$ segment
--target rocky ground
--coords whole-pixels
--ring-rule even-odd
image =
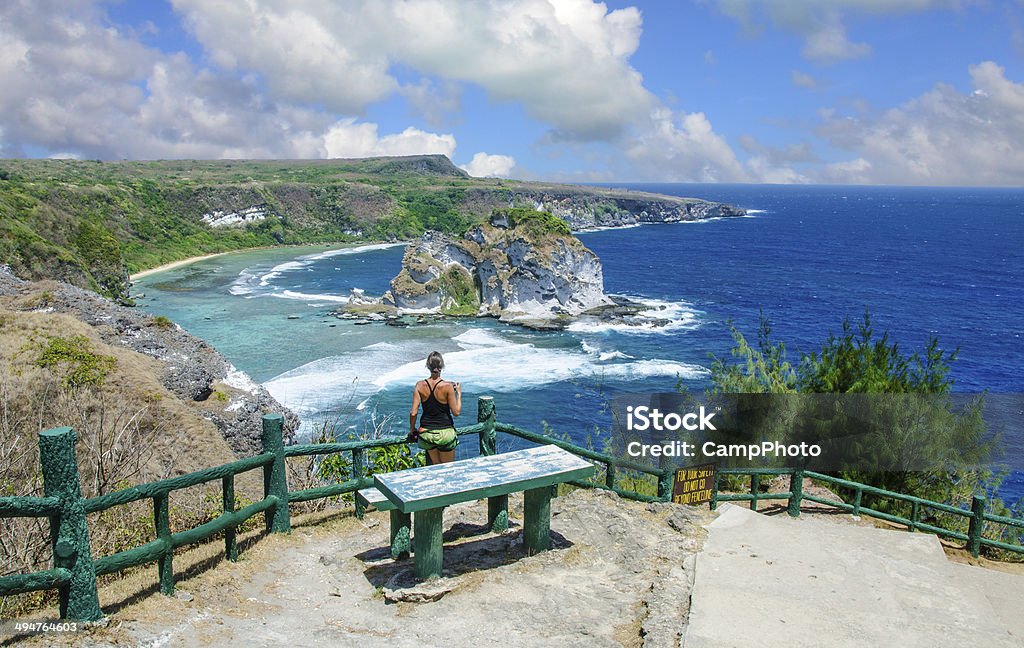
[[[412,581],[412,560],[392,561],[388,554],[388,514],[370,513],[362,522],[347,514],[329,522],[296,528],[290,536],[267,536],[245,551],[239,563],[225,563],[179,583],[178,597],[126,595],[124,587],[100,594],[110,622],[65,642],[86,646],[315,646],[676,646],[685,623],[695,554],[703,544],[706,525],[715,515],[703,509],[666,504],[646,505],[623,500],[609,492],[577,490],[552,502],[553,550],[527,557],[521,541],[521,497],[511,499],[513,525],[508,533],[495,536],[484,529],[486,507],[482,502],[449,507],[445,513],[445,576],[418,586]]]

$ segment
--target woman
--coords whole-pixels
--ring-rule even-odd
[[[426,364],[431,377],[417,382],[414,388],[412,407],[410,414],[410,439],[418,439],[418,445],[427,452],[429,465],[454,461],[454,451],[457,444],[457,435],[454,425],[453,416],[459,416],[461,412],[461,390],[460,383],[451,383],[441,378],[441,371],[444,367],[443,356],[434,350],[427,358]],[[415,421],[421,405],[423,411],[418,428]]]

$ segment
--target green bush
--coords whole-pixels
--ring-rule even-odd
[[[162,315],[157,315],[152,318],[152,324],[158,328],[166,330],[174,328],[174,322],[167,317]]]
[[[915,463],[933,467],[926,470],[836,470],[835,475],[849,480],[958,507],[965,508],[976,493],[988,497],[990,510],[1010,510],[994,494],[1002,478],[991,470],[979,467],[989,462],[997,440],[990,437],[981,413],[985,401],[979,397],[961,409],[951,400],[950,366],[958,354],[943,351],[932,337],[921,352],[906,354],[886,334],[876,335],[868,312],[858,327],[844,319],[839,333],[830,334],[819,351],[801,355],[796,364],[789,363],[784,343],[772,341],[770,323],[762,317],[756,345],[752,345],[733,327],[735,363],[716,358],[712,365],[712,391],[719,393],[874,394],[872,398],[836,405],[832,400],[810,397],[788,399],[783,406],[788,410],[766,412],[766,425],[780,434],[824,433],[830,438],[859,438],[866,459],[883,467],[907,447],[915,452]],[[865,495],[864,505],[906,517],[910,506],[892,499]],[[940,522],[947,528],[959,528],[964,521],[932,510],[925,521]],[[901,441],[894,445],[890,440],[897,431]],[[810,424],[779,424],[800,419]]]
[[[112,356],[95,353],[88,339],[80,334],[66,338],[62,337],[50,337],[43,341],[30,343],[29,347],[36,353],[32,363],[39,367],[62,373],[61,383],[66,388],[73,389],[83,387],[101,387],[106,378],[116,366],[116,359]]]
[[[507,208],[494,210],[492,217],[503,217],[508,220],[510,227],[524,227],[530,233],[534,235],[548,235],[565,236],[572,235],[568,224],[563,220],[546,211],[540,211],[524,208]]]

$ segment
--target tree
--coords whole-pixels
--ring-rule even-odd
[[[958,352],[946,353],[932,337],[922,352],[905,355],[886,333],[877,338],[868,311],[857,328],[845,318],[839,333],[830,333],[820,351],[802,354],[795,368],[787,361],[785,345],[771,340],[771,326],[762,314],[756,347],[752,347],[737,329],[731,330],[736,344],[731,354],[741,360],[734,364],[718,358],[712,364],[712,391],[717,393],[796,394],[782,399],[770,399],[759,420],[764,426],[753,432],[762,439],[816,442],[834,449],[841,446],[845,456],[857,456],[834,474],[847,479],[955,505],[966,503],[974,493],[994,490],[993,471],[986,469],[999,440],[988,435],[981,414],[984,400],[979,397],[962,409],[955,406],[951,396],[950,366]],[[824,395],[845,394],[842,398]]]

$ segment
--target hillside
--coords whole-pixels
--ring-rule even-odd
[[[192,161],[110,162],[63,160],[0,160],[0,263],[9,263],[17,275],[28,279],[55,278],[122,300],[128,299],[128,274],[199,254],[263,246],[344,241],[411,239],[430,229],[459,235],[501,207],[545,208],[577,229],[648,222],[666,222],[743,214],[724,204],[638,192],[557,184],[471,178],[442,155],[309,161]]]

